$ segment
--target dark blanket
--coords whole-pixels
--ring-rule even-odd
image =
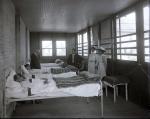
[[[53,78],[55,81],[58,88],[69,87],[80,86],[78,85],[93,83],[99,83],[100,78],[99,77],[87,78],[89,77],[79,76],[80,75],[69,78]]]
[[[57,74],[69,72],[71,71],[71,69],[66,67],[64,68],[51,68],[51,73],[53,74]]]

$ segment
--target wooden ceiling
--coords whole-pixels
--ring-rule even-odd
[[[110,15],[115,13],[121,10],[138,1],[139,0],[12,0],[15,6],[17,11],[22,17],[25,23],[30,30],[30,31],[47,32],[66,32],[71,33],[80,31],[82,29],[86,28],[86,27],[95,23],[109,16]]]

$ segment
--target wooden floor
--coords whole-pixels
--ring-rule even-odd
[[[88,104],[86,98],[74,97],[70,97],[66,98],[60,98],[54,99],[42,100],[42,103],[40,104],[32,104],[29,102],[25,104],[20,104],[16,107],[16,111],[14,112],[12,117],[26,117],[26,118],[30,117],[34,117],[57,118],[100,118],[101,116],[100,102],[100,98],[96,97],[94,97],[90,98],[90,102]],[[129,101],[126,102],[124,98],[120,97],[117,97],[117,101],[115,104],[113,101],[113,97],[110,93],[108,97],[104,96],[104,118],[148,118],[148,110],[144,109],[141,107]]]

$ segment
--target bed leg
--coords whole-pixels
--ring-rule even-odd
[[[116,86],[113,86],[114,92],[114,103],[116,103]]]
[[[101,101],[101,115],[103,118],[103,91],[102,89]]]
[[[108,96],[107,84],[106,86],[105,84],[105,88],[106,96]]]
[[[126,101],[128,101],[128,84],[126,82],[125,87],[126,92],[125,90],[126,95],[125,93],[126,97]]]
[[[14,102],[13,111],[15,111],[16,107],[16,102]]]

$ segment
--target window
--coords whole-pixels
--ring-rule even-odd
[[[91,44],[90,44],[92,47],[93,43],[93,32],[91,27],[90,29],[90,38]]]
[[[150,40],[150,33],[149,35],[150,31],[150,27],[148,26],[150,26],[149,21],[149,7],[147,6],[146,5],[143,9],[144,23],[144,54],[145,62],[150,62],[150,53],[149,49],[150,45],[149,46]]]
[[[78,54],[82,56],[82,35],[80,34],[78,34]]]
[[[66,41],[56,41],[56,56],[66,56]]]
[[[137,61],[137,50],[136,33],[136,16],[135,12],[132,12],[128,14],[117,18],[116,21],[116,33],[117,37],[116,37],[117,42],[116,46],[117,44],[117,59],[124,60],[128,60]]]
[[[87,33],[86,31],[83,35],[83,56],[88,56],[88,38]]]
[[[42,41],[42,56],[52,56],[52,41],[48,41],[44,40],[46,41]]]
[[[78,38],[77,36],[78,40],[77,46],[78,52],[78,54],[82,56],[88,56],[88,36],[87,32],[83,32],[85,33],[78,34]]]

